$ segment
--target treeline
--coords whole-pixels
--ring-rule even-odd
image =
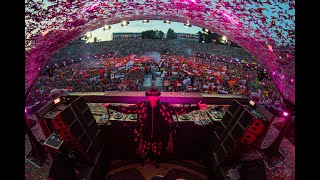
[[[142,39],[177,39],[177,34],[173,29],[169,28],[166,34],[164,32],[156,30],[152,30],[144,31],[142,33]],[[222,40],[222,36],[218,34],[210,32],[206,33],[200,31],[196,34],[199,34],[199,43],[214,43],[220,45],[228,45],[228,43],[223,41]],[[241,47],[235,43],[230,41],[229,44],[230,46],[237,47]]]
[[[142,33],[142,39],[177,39],[177,35],[174,31],[173,29],[169,28],[166,34],[164,32],[156,30],[152,30],[144,31]]]

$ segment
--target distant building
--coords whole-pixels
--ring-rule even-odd
[[[86,36],[81,36],[77,38],[76,38],[69,43],[71,44],[84,43],[86,42],[85,37]]]
[[[140,33],[133,33],[127,32],[129,33],[113,33],[112,35],[112,39],[115,40],[131,39],[142,39],[142,35],[141,31]]]
[[[183,33],[176,33],[177,35],[177,40],[182,40],[195,41],[199,41],[199,34],[195,34]]]

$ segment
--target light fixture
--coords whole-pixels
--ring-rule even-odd
[[[283,116],[287,117],[288,116],[288,112],[283,112]]]
[[[188,28],[192,26],[189,21],[188,19],[187,22],[188,23],[184,23],[184,26]]]
[[[222,36],[222,38],[221,42],[223,43],[227,43],[228,41],[226,37],[227,36]]]
[[[143,20],[142,23],[145,24],[149,23],[149,20]]]
[[[111,28],[111,26],[107,25],[103,28],[104,31],[112,29]]]
[[[167,20],[165,20],[164,23],[167,24],[171,24],[171,21]]]
[[[192,25],[187,23],[185,23],[184,26],[188,28],[191,27],[192,27]]]
[[[92,33],[91,32],[87,32],[85,38],[88,39],[92,37]]]
[[[121,24],[122,27],[127,27],[129,23],[128,21],[123,21]]]
[[[206,34],[207,34],[211,33],[209,29],[202,28],[202,31]]]

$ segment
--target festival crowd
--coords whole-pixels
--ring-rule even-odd
[[[245,50],[241,48],[220,45],[189,42],[157,40],[132,40],[128,41],[109,41],[96,43],[82,44],[71,44],[62,50],[51,60],[49,65],[44,69],[36,81],[25,105],[31,107],[36,104],[40,107],[44,105],[47,101],[52,99],[52,93],[58,90],[62,90],[72,92],[94,92],[117,91],[144,91],[143,82],[146,74],[151,74],[153,79],[160,78],[162,83],[161,90],[164,91],[187,92],[196,92],[216,94],[225,94],[244,95],[254,100],[257,104],[264,105],[267,109],[272,106],[280,110],[284,105],[281,97],[275,85],[268,76]]]

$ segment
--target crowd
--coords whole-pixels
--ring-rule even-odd
[[[51,63],[60,63],[63,61],[85,59],[89,57],[93,58],[114,53],[118,56],[126,56],[130,54],[143,55],[148,52],[159,52],[168,53],[174,55],[183,55],[204,54],[218,55],[223,58],[232,58],[245,59],[249,62],[254,60],[252,56],[245,50],[241,48],[227,46],[223,45],[219,45],[211,43],[200,43],[185,41],[181,41],[153,39],[130,39],[130,41],[126,40],[108,41],[99,42],[93,43],[88,43],[70,44],[61,50],[55,55],[51,61]]]
[[[273,107],[280,108],[284,105],[278,90],[272,82],[258,65],[253,66],[247,61],[253,61],[246,59],[246,64],[239,61],[250,55],[243,55],[244,49],[210,44],[205,44],[190,42],[178,42],[173,46],[167,43],[175,43],[175,41],[164,41],[165,46],[161,43],[151,43],[156,40],[149,40],[145,41],[145,45],[141,45],[140,40],[136,42],[118,41],[103,42],[86,44],[72,44],[58,53],[47,67],[42,72],[35,83],[27,101],[27,106],[32,106],[36,103],[40,107],[52,98],[52,93],[56,90],[62,89],[74,92],[94,92],[117,91],[144,91],[146,90],[142,87],[145,75],[151,73],[153,78],[162,78],[162,91],[214,93],[244,95],[267,108]],[[190,55],[183,52],[183,48],[188,48],[197,54]],[[161,47],[170,50],[164,53],[149,53],[151,52],[162,51]],[[80,56],[83,58],[75,60],[75,58]],[[207,52],[202,55],[196,53]],[[117,53],[109,54],[116,50]],[[223,56],[219,55],[223,52],[225,52]],[[208,48],[211,46],[216,48]]]

